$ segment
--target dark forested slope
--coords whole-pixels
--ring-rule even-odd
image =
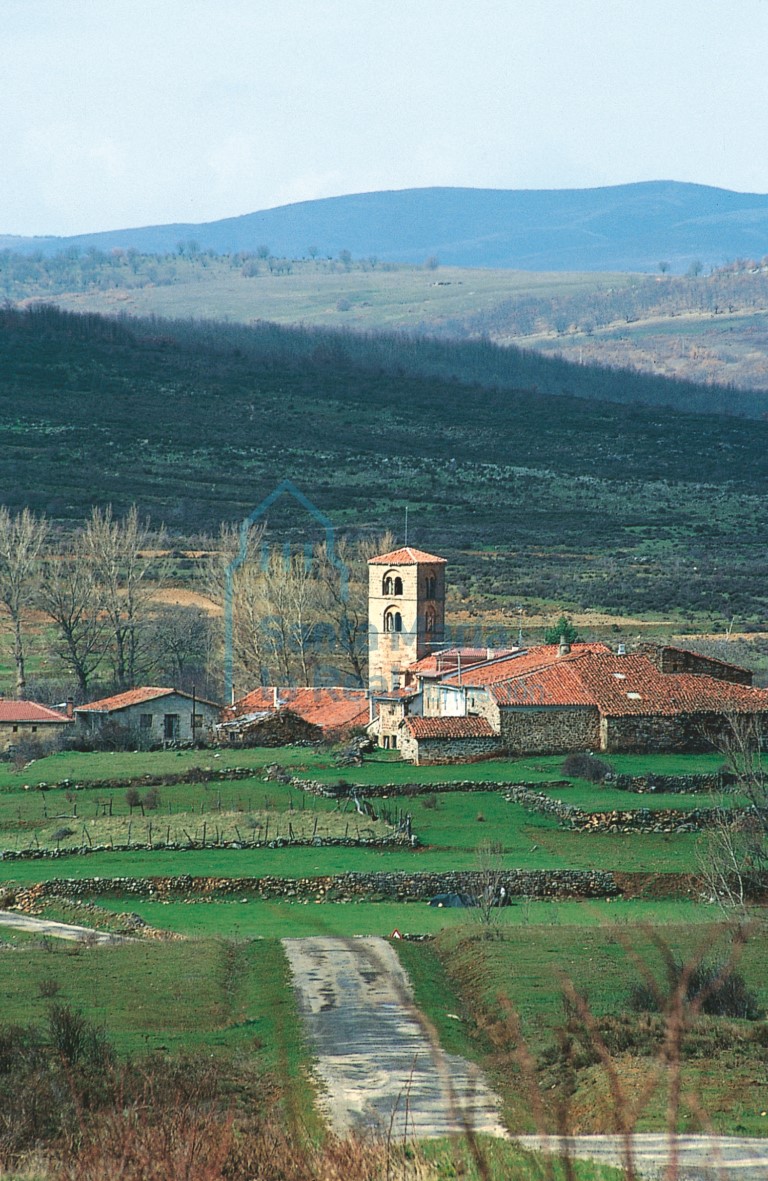
[[[94,502],[123,509],[133,502],[178,533],[191,533],[243,518],[282,478],[289,477],[340,525],[359,531],[399,528],[405,504],[410,506],[413,541],[452,553],[461,582],[480,567],[486,592],[504,602],[512,594],[532,594],[633,610],[694,609],[759,618],[764,610],[763,564],[768,528],[765,494],[768,471],[768,423],[550,395],[409,374],[396,356],[364,364],[345,351],[345,340],[330,334],[145,322],[121,322],[42,309],[0,312],[0,500],[15,509],[26,503],[59,519],[80,519]]]

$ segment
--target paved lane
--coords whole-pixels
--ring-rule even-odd
[[[431,1037],[428,1024],[413,1002],[411,985],[391,945],[379,938],[342,939],[315,937],[283,940],[293,973],[300,1006],[318,1056],[318,1072],[325,1087],[321,1102],[335,1131],[375,1130],[396,1136],[435,1137],[463,1131],[467,1127],[497,1135],[506,1135],[497,1115],[498,1101],[476,1067],[459,1057],[445,1054]]]

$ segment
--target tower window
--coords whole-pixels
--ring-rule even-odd
[[[382,589],[384,597],[403,596],[403,582],[401,576],[389,573],[383,579]]]
[[[385,613],[384,620],[384,631],[391,633],[398,633],[402,632],[402,618],[401,613],[390,609]]]
[[[433,575],[428,575],[425,580],[425,597],[428,599],[434,599],[436,594],[436,577]]]
[[[436,618],[434,610],[430,608],[426,611],[425,620],[425,631],[430,634],[434,632]]]

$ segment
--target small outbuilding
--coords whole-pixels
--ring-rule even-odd
[[[50,745],[73,726],[73,719],[70,706],[68,713],[26,700],[12,700],[0,699],[0,751],[7,751],[24,742],[38,743],[43,746]]]

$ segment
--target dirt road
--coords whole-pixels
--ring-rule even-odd
[[[13,911],[0,911],[0,925],[30,933],[76,941],[90,941],[101,944],[115,944],[135,941],[129,937],[103,932],[99,932],[91,928],[39,919]]]
[[[768,1141],[741,1137],[679,1136],[672,1146],[667,1135],[642,1133],[632,1139],[632,1157],[636,1174],[641,1177],[658,1178],[667,1172],[673,1153],[677,1162],[676,1178],[680,1181],[764,1181],[768,1176]],[[526,1136],[517,1138],[525,1147],[559,1153],[566,1151],[572,1157],[590,1159],[621,1167],[625,1164],[624,1143],[621,1137],[614,1135],[585,1135],[570,1138]]]
[[[317,1053],[317,1070],[325,1089],[321,1101],[334,1131],[364,1130],[423,1138],[445,1135],[471,1129],[506,1136],[497,1114],[498,1101],[476,1067],[461,1058],[443,1053],[431,1035],[429,1024],[413,1003],[411,986],[393,948],[382,939],[372,937],[348,939],[315,937],[283,941],[293,973],[300,1006]]]

